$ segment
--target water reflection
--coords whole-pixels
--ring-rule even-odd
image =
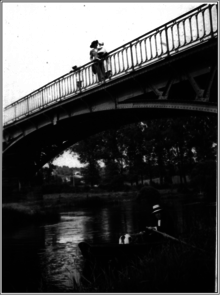
[[[47,279],[47,285],[67,290],[73,288],[73,273],[77,274],[77,271],[81,269],[82,263],[82,259],[81,255],[77,246],[79,242],[85,239],[91,240],[92,236],[92,232],[87,230],[87,224],[91,223],[92,216],[88,216],[83,212],[65,212],[61,214],[61,219],[59,223],[51,225],[46,225],[43,227],[45,234],[45,247],[39,254],[40,259],[42,268],[43,277]]]
[[[53,224],[48,224],[40,227],[30,226],[13,233],[3,235],[3,286],[9,284],[10,288],[3,291],[22,292],[39,292],[42,279],[38,279],[34,271],[39,270],[40,276],[46,282],[49,287],[48,291],[55,290],[63,292],[73,290],[74,283],[79,279],[84,263],[83,258],[77,246],[79,242],[84,241],[91,243],[118,243],[119,236],[123,233],[133,233],[143,230],[147,224],[149,216],[148,208],[142,203],[125,202],[121,204],[105,207],[93,209],[84,209],[61,213],[61,219],[59,223]],[[192,206],[183,205],[183,202],[172,201],[169,205],[169,209],[173,217],[179,233],[187,231],[198,219],[205,216],[211,220],[215,218],[215,207],[211,208],[211,212],[205,205],[202,209],[198,205]],[[27,287],[27,278],[29,278],[29,282]],[[14,282],[14,287],[10,282]]]

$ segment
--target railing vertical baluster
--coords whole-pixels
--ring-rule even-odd
[[[61,89],[62,95],[61,93],[63,99],[65,96],[65,87],[64,80],[62,77],[61,82]]]
[[[64,78],[65,82],[65,96],[69,94],[68,80],[68,77],[66,77]]]
[[[76,85],[75,80],[76,82],[76,76],[75,71],[72,75],[72,83],[73,89],[73,93],[76,93]]]
[[[175,48],[174,36],[174,32],[173,31],[174,27],[172,24],[171,29],[171,31],[172,41],[173,46],[172,50],[176,49]]]
[[[124,52],[125,52],[123,48],[122,53],[122,61],[123,71],[125,71],[125,67],[124,56]]]
[[[58,96],[60,100],[61,98],[61,92],[60,79],[59,79],[57,83],[58,83]]]
[[[15,103],[14,110],[15,110],[14,114],[14,118],[16,121],[16,105]]]
[[[157,32],[154,36],[155,44],[155,51],[156,53],[155,58],[158,57],[158,52],[157,39]]]
[[[71,75],[69,75],[68,78],[68,94],[71,94],[72,90],[71,84],[72,86],[71,81]]]
[[[89,73],[89,85],[92,85],[92,71],[91,67],[88,67]],[[109,57],[108,56],[108,58],[109,58]]]
[[[202,12],[203,26],[203,38],[206,34],[205,21],[205,10],[203,11]]]
[[[200,39],[199,38],[199,31],[198,18],[198,14],[195,15],[196,21],[196,26],[197,32],[197,36],[196,40]]]
[[[120,52],[117,52],[118,68],[118,73],[122,72],[121,71],[121,67],[120,58]]]
[[[119,54],[118,50],[116,54],[117,58],[117,64],[116,62],[117,66],[117,70],[118,69],[117,73],[120,73],[120,63]]]
[[[75,91],[74,86],[74,74],[71,74],[71,80],[72,90],[73,94],[75,92],[74,89]]]
[[[89,69],[87,66],[86,71],[87,82],[86,86],[90,86],[90,76]],[[107,68],[107,62],[106,64],[106,70]]]
[[[129,69],[129,65],[128,52],[129,47],[127,47],[125,52],[126,52],[127,68],[128,71]]]
[[[83,74],[83,79],[82,77],[83,83],[82,81],[83,85],[84,90],[85,89],[87,85],[87,79],[86,72],[86,68],[84,68],[82,72]]]
[[[138,56],[137,47],[138,43],[136,42],[134,46],[135,53],[136,57],[136,67],[138,64]]]
[[[56,100],[59,100],[58,87],[59,89],[59,83],[60,82],[56,81],[55,86],[55,94]]]
[[[66,79],[64,77],[62,81],[63,82],[63,86],[64,98],[66,95]]]
[[[114,61],[113,59],[114,63],[114,68],[115,74],[117,74],[116,69],[116,52],[113,56]]]
[[[82,81],[83,88],[85,88],[87,84],[85,83],[87,83],[86,70],[84,67],[82,70],[82,79],[83,83]]]
[[[140,63],[143,63],[143,59],[142,50],[142,44],[143,40],[141,40],[140,43],[140,59],[141,57]]]
[[[126,72],[128,68],[127,57],[127,49],[125,46],[123,53],[123,60],[124,68],[124,72]]]
[[[68,80],[65,76],[64,80],[65,88],[65,96],[68,95]]]
[[[180,31],[179,33],[180,27],[180,23],[177,23],[177,39],[178,39],[177,43],[177,47],[178,49],[181,45],[180,40]]]
[[[53,102],[55,98],[54,95],[54,84],[52,84],[51,87],[51,94],[52,100],[51,98],[52,102]]]
[[[83,79],[83,69],[80,69],[79,72],[79,83],[80,81],[79,86],[81,92],[82,86],[82,82],[81,82]]]
[[[160,51],[161,51],[160,55],[164,54],[163,53],[162,46],[162,31],[159,31],[159,39]]]
[[[152,42],[151,44],[152,35],[149,39],[150,49],[151,58],[150,59],[154,58],[153,57],[153,54],[152,51],[153,53],[152,48]]]
[[[192,45],[206,37],[213,38],[217,37],[217,23],[216,18],[218,17],[217,4],[203,4],[198,8],[187,14],[165,24],[130,42],[111,52],[108,56],[108,61],[105,61],[106,70],[111,70],[113,77],[124,72],[125,73],[130,69],[134,70],[135,67],[143,64],[145,65],[152,60],[160,56],[169,55],[177,49]],[[47,104],[51,103],[68,95],[78,93],[78,85],[80,85],[80,91],[82,85],[75,80],[83,81],[83,90],[89,86],[97,83],[97,75],[93,75],[91,70],[92,64],[87,64],[78,69],[76,73],[66,74],[28,95],[12,105],[5,108],[5,112],[10,113],[3,125],[12,120],[20,117]],[[163,46],[166,41],[166,50]]]
[[[55,90],[55,84],[54,82],[51,86],[51,90],[52,100],[53,102],[56,101]]]
[[[130,47],[131,59],[131,65],[133,71],[134,69],[134,63],[133,56],[132,47],[132,43],[130,43]]]
[[[146,59],[144,60],[147,61],[147,46],[146,41],[147,39],[145,37],[144,42],[144,46]]]
[[[186,38],[186,27],[185,23],[186,25],[186,20],[184,20],[183,23],[183,27],[184,37],[184,41],[183,45],[185,45],[187,43]]]
[[[89,67],[86,68],[87,74],[87,86],[90,86],[90,80],[89,71]],[[107,69],[107,64],[106,67]]]
[[[113,57],[112,54],[109,58],[109,62],[110,70],[113,76],[113,72],[112,61]]]
[[[120,54],[119,50],[117,54],[118,64],[118,68],[119,72],[117,73],[121,73],[121,67],[120,58]]]
[[[191,24],[192,17],[189,18],[190,32],[190,42],[193,41],[193,37],[192,26],[192,22]]]
[[[72,91],[72,89],[71,84],[72,86],[71,81],[71,76],[72,75],[68,76],[69,88],[69,95]]]
[[[213,29],[212,14],[212,7],[211,4],[208,8],[209,10],[209,14],[210,24],[211,36],[213,37],[214,30]]]
[[[29,98],[27,98],[27,113],[29,113]]]
[[[123,50],[119,53],[121,53],[121,72],[125,71],[124,70],[123,57]]]
[[[42,98],[41,96],[42,102],[42,108],[44,105],[44,90],[42,88]]]
[[[64,96],[65,98],[68,93],[68,89],[67,78],[65,77],[63,78],[64,92]]]

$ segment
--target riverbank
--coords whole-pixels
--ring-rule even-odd
[[[43,209],[42,206],[41,206],[36,203],[30,202],[22,204],[18,203],[14,203],[4,204],[2,206],[2,225],[3,231],[6,229],[15,229],[23,225],[33,223],[56,222],[58,222],[60,218],[59,211],[55,208],[51,208]]]
[[[24,224],[31,223],[58,222],[60,217],[60,211],[68,209],[74,209],[80,207],[94,207],[101,206],[105,204],[112,204],[128,200],[135,198],[135,193],[128,193],[121,192],[117,193],[65,193],[44,195],[40,200],[23,200],[18,202],[2,203],[2,213],[3,229],[16,228]]]
[[[182,292],[193,293],[214,292],[216,287],[215,274],[215,253],[214,249],[205,251],[201,251],[188,247],[184,247],[180,244],[174,244],[170,243],[159,253],[152,253],[143,257],[137,257],[125,263],[119,264],[111,261],[105,265],[102,262],[101,266],[96,263],[89,265],[93,273],[87,271],[87,276],[82,273],[81,280],[77,280],[74,276],[72,278],[73,292],[105,292],[128,293],[132,292],[155,293],[177,293]],[[195,239],[190,242],[194,243]]]
[[[98,209],[92,210],[77,205],[76,199],[86,201],[87,194],[60,195],[60,202],[56,203],[59,199],[59,194],[56,199],[53,195],[47,196],[38,201],[29,201],[20,203],[3,204],[4,210],[11,208],[27,215],[34,215],[33,208],[39,208],[35,212],[46,212],[53,209],[61,215],[61,221],[43,226],[35,226],[26,221],[24,228],[19,228],[16,232],[17,223],[11,215],[14,231],[5,233],[4,245],[6,249],[4,253],[5,260],[4,269],[5,278],[4,285],[8,285],[8,290],[12,290],[12,286],[18,291],[49,293],[79,292],[83,293],[112,292],[155,292],[202,291],[212,292],[214,283],[215,235],[215,206],[193,200],[190,195],[172,194],[168,191],[162,191],[161,196],[161,204],[166,204],[170,207],[178,201],[177,206],[173,207],[181,229],[185,229],[178,238],[196,247],[204,249],[206,253],[194,251],[194,248],[182,247],[181,243],[179,248],[171,248],[172,245],[154,257],[150,256],[130,262],[126,261],[125,265],[120,266],[110,263],[106,266],[92,265],[91,277],[87,277],[82,265],[80,252],[76,251],[77,242],[85,240],[91,234],[95,242],[102,236],[105,243],[105,234],[111,236],[111,241],[118,241],[118,235],[128,229],[123,224],[123,220],[132,227],[131,231],[136,232],[135,222],[145,216],[145,204],[135,202],[133,198],[137,195],[127,194],[123,196],[124,192],[118,194],[119,204],[110,202],[116,198],[113,193],[111,199],[107,192],[104,198],[109,205],[105,204]],[[41,263],[39,270],[39,281],[37,281],[34,271],[36,267],[31,260],[35,254],[37,263]],[[97,197],[102,198],[102,194],[94,193],[88,196],[90,202],[95,201]],[[71,206],[67,207],[62,207],[68,199]],[[43,257],[43,261],[39,261],[39,252]],[[20,241],[18,233],[25,238]],[[185,205],[179,210],[178,204]],[[27,236],[23,234],[27,227]],[[31,261],[30,264],[25,264],[24,261]],[[34,248],[34,252],[30,249],[31,244]],[[132,209],[139,207],[138,211]],[[185,202],[187,197],[190,202]],[[29,256],[25,254],[30,251]],[[11,233],[12,240],[9,239]]]
[[[55,222],[59,221],[59,213],[63,210],[70,210],[82,207],[90,207],[88,208],[117,204],[121,202],[126,202],[135,201],[138,193],[139,192],[134,190],[127,192],[98,192],[100,191],[85,193],[70,193],[48,194],[45,195],[39,200],[30,199],[11,203],[2,203],[2,213],[3,227],[10,227],[19,226],[28,222],[34,223],[51,222]],[[192,201],[196,199],[190,194],[181,194],[176,190],[163,189],[165,190],[159,190],[161,203],[165,205],[174,199],[183,199],[187,201]]]
[[[67,208],[71,207],[88,206],[94,206],[108,204],[113,204],[121,202],[134,200],[137,194],[136,190],[131,192],[101,192],[79,193],[69,193],[51,194],[47,194],[43,196],[43,203],[45,207],[55,206],[58,208],[67,207]]]

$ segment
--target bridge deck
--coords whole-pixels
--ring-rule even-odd
[[[4,109],[4,127],[21,120],[26,117],[46,109],[63,101],[70,99],[77,99],[83,95],[89,95],[91,90],[99,89],[102,87],[106,87],[114,81],[120,82],[122,78],[127,76],[132,73],[137,73],[146,69],[154,64],[159,63],[167,58],[174,58],[180,54],[194,47],[200,47],[209,40],[216,39],[218,34],[217,25],[217,4],[204,4],[193,10],[133,40],[110,52],[104,61],[106,70],[111,75],[102,82],[98,82],[97,76],[92,73],[92,62],[88,63],[65,75],[47,84],[12,104],[8,106]]]

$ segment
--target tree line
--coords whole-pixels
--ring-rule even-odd
[[[81,169],[85,182],[93,186],[99,184],[108,188],[115,188],[121,185],[125,181],[132,183],[143,183],[144,179],[150,179],[151,184],[154,177],[159,177],[161,186],[169,184],[172,184],[172,176],[179,175],[181,185],[187,185],[187,176],[191,176],[191,181],[199,191],[203,191],[209,186],[216,186],[217,139],[217,117],[205,115],[173,118],[167,118],[144,121],[124,126],[119,129],[115,129],[107,130],[81,141],[69,148],[72,154],[77,154],[80,162],[87,165]]]

